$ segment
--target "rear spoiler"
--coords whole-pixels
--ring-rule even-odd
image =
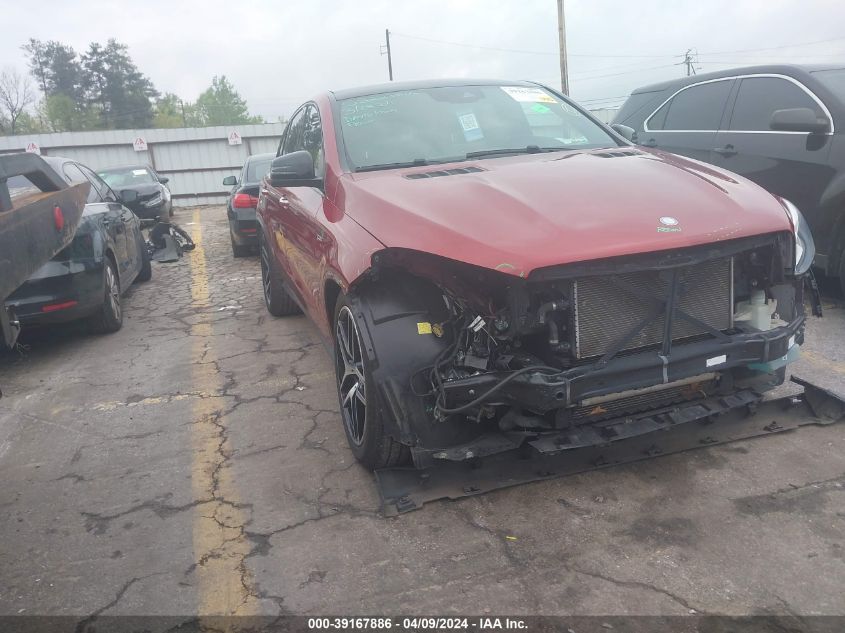
[[[6,298],[44,264],[70,243],[74,236],[82,216],[91,184],[85,183],[69,185],[39,155],[19,153],[15,154],[0,154],[0,347],[14,345],[20,327],[10,307],[5,305]],[[12,200],[8,185],[8,179],[17,176],[24,176],[41,191],[27,193]]]

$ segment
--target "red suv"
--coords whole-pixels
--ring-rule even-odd
[[[756,403],[763,391],[783,382],[786,363],[797,355],[804,333],[804,276],[813,260],[814,244],[798,209],[740,176],[700,162],[635,146],[557,92],[530,82],[461,81],[406,83],[326,93],[301,106],[291,118],[262,187],[257,210],[262,273],[267,310],[277,316],[306,311],[333,350],[341,417],[351,449],[360,462],[377,469],[411,459],[419,467],[437,460],[461,460],[512,449],[524,443],[549,453],[659,429],[658,414],[671,413],[673,424]]]

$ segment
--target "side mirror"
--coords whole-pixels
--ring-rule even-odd
[[[637,134],[635,130],[628,126],[621,124],[613,123],[615,124],[611,124],[611,128],[627,140],[635,144],[637,139]]]
[[[237,184],[237,178],[234,176],[228,176],[223,179],[222,184],[225,186],[233,186]]]
[[[817,133],[822,133],[827,132],[830,128],[830,122],[826,116],[817,116],[815,112],[809,108],[790,108],[786,109],[775,110],[772,114],[769,126],[771,130],[780,131],[787,131]]]
[[[165,184],[169,182],[169,178],[164,176],[159,176],[158,179],[160,183]]]
[[[125,189],[120,192],[120,200],[122,203],[129,204],[135,203],[138,201],[139,195],[137,191],[129,189]]]
[[[285,187],[322,187],[322,179],[316,178],[314,168],[314,159],[308,151],[302,150],[276,157],[272,162],[268,177],[272,186]]]

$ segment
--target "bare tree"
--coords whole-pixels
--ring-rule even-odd
[[[15,69],[8,69],[0,72],[0,107],[8,121],[11,134],[15,135],[17,121],[28,105],[34,102],[35,95],[28,77],[20,75]]]

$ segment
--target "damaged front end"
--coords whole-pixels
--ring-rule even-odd
[[[774,233],[675,250],[633,255],[539,269],[523,278],[406,249],[387,249],[375,254],[371,271],[361,284],[368,308],[364,316],[380,403],[397,439],[411,447],[416,467],[424,467],[436,460],[462,461],[512,449],[526,443],[545,453],[610,442],[653,431],[669,424],[716,416],[735,407],[754,408],[764,392],[784,382],[785,365],[796,358],[804,336],[804,293],[808,267],[801,270],[794,234]],[[813,247],[801,241],[801,259]]]

